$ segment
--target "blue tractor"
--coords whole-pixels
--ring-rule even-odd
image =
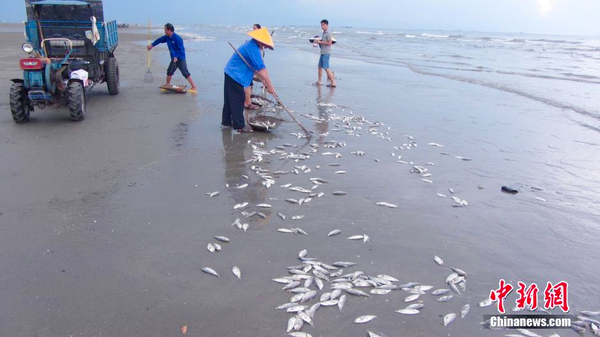
[[[25,34],[28,41],[21,47],[30,56],[20,60],[20,66],[23,71],[23,79],[13,79],[10,94],[10,109],[15,122],[22,123],[29,121],[30,114],[36,107],[43,108],[47,106],[58,107],[62,105],[68,106],[71,120],[83,121],[86,110],[86,95],[96,84],[106,82],[110,95],[119,94],[119,68],[114,52],[118,44],[117,21],[104,22],[102,0],[25,0],[27,12],[27,20],[25,24]]]

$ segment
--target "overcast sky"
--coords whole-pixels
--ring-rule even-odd
[[[586,35],[600,35],[600,0],[395,0],[184,0],[104,0],[105,15],[107,19],[131,23],[142,23],[151,18],[154,23],[172,22],[176,24],[203,23],[241,24],[246,25],[256,22],[269,26],[294,25],[319,25],[320,19],[327,18],[332,26],[349,26],[365,28],[384,28],[407,29],[484,31],[493,32],[517,32]],[[9,22],[19,22],[25,20],[24,0],[0,0],[3,4],[0,19]]]

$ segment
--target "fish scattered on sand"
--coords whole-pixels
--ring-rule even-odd
[[[444,316],[443,322],[444,326],[446,326],[452,323],[456,318],[456,314],[455,313],[451,313]]]
[[[354,320],[354,323],[359,324],[363,324],[369,322],[377,317],[373,315],[365,315],[359,317]]]
[[[219,275],[216,271],[209,267],[203,267],[201,270],[205,273],[218,277],[219,277]]]
[[[376,205],[381,206],[383,206],[391,208],[398,208],[398,206],[397,205],[386,202],[377,202]]]
[[[232,273],[239,279],[241,279],[241,271],[239,267],[235,266],[232,269]]]
[[[463,318],[467,316],[470,310],[470,304],[468,304],[464,305],[461,309],[461,318]]]
[[[212,198],[217,196],[221,193],[218,191],[214,191],[216,192],[206,193],[210,198]]]
[[[329,237],[334,236],[340,234],[341,232],[341,230],[337,229],[335,229],[333,230],[326,235]]]
[[[224,236],[215,236],[214,238],[219,241],[227,243],[230,242],[230,239]]]
[[[439,265],[443,265],[444,262],[443,261],[440,257],[436,256],[434,256],[434,261]]]

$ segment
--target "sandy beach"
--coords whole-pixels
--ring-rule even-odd
[[[166,47],[153,49],[152,84],[142,82],[147,69],[144,32],[122,29],[116,54],[121,70],[121,94],[111,97],[103,83],[90,93],[85,121],[70,122],[67,108],[36,110],[27,124],[13,123],[7,102],[11,78],[21,78],[17,60],[25,55],[21,50],[23,34],[5,26],[0,34],[0,193],[0,328],[2,336],[178,336],[185,325],[189,336],[284,336],[290,314],[275,308],[291,298],[273,279],[289,275],[286,267],[300,264],[298,253],[303,249],[323,263],[346,261],[358,263],[344,272],[364,271],[368,275],[387,274],[400,280],[443,288],[451,266],[468,272],[466,290],[444,304],[427,292],[418,299],[426,306],[418,316],[402,316],[394,311],[406,307],[404,290],[368,297],[349,296],[345,309],[321,308],[315,314],[314,325],[302,328],[313,336],[366,336],[367,330],[390,336],[502,336],[511,332],[482,329],[483,315],[497,313],[496,307],[477,307],[502,280],[545,286],[546,282],[569,281],[569,302],[573,310],[600,310],[598,285],[599,186],[597,159],[584,159],[598,152],[597,131],[566,119],[564,110],[512,93],[413,72],[407,68],[331,56],[339,88],[314,87],[318,54],[281,45],[264,58],[279,96],[314,135],[310,142],[290,134],[303,132],[279,109],[279,115],[287,121],[274,132],[239,135],[219,128],[223,96],[223,68],[232,51],[226,41],[241,45],[245,38],[240,34],[187,45],[190,71],[199,87],[198,95],[160,93],[168,58]],[[324,194],[300,205],[284,201],[308,197],[280,185],[313,189],[315,176],[327,181],[313,190]],[[443,316],[459,312],[466,303],[472,307],[468,316],[444,327]],[[214,254],[205,248],[220,234],[232,240]],[[267,189],[257,171],[259,166],[271,175],[275,183]],[[351,323],[360,315],[377,315],[376,319],[364,325]],[[302,228],[308,235],[279,233],[278,228]],[[283,152],[307,154],[306,160],[283,159]],[[237,217],[250,226],[247,232],[230,225]],[[503,185],[520,189],[516,196],[500,192]],[[349,236],[368,234],[369,242],[347,240]],[[426,176],[410,172],[413,165],[427,168]],[[240,211],[265,213],[266,218],[255,216],[246,219]],[[219,279],[201,272],[207,266],[220,274]],[[265,153],[253,164],[253,146]],[[574,330],[543,331],[573,337]],[[467,206],[457,208],[452,196],[468,201]],[[241,280],[231,273],[233,265],[241,268]],[[513,292],[505,304],[513,309],[516,296]],[[397,208],[377,206],[378,201],[394,204]],[[332,229],[341,229],[341,235],[327,237]],[[436,255],[445,261],[442,267],[433,262]],[[173,83],[185,82],[178,72]],[[234,206],[246,202],[248,206],[234,211]],[[205,194],[220,191],[213,199]],[[273,208],[256,207],[264,202]]]

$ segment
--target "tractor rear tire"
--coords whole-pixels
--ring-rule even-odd
[[[119,92],[120,81],[119,76],[119,69],[117,60],[113,57],[109,57],[105,65],[105,73],[108,90],[111,95],[117,95]]]
[[[68,105],[70,112],[70,116],[73,121],[80,121],[84,119],[84,115],[86,110],[86,102],[85,91],[83,85],[79,82],[72,82],[68,84]]]
[[[10,107],[13,119],[17,123],[24,123],[29,121],[30,117],[30,107],[25,90],[24,91],[23,83],[13,83],[11,87],[10,94]]]

